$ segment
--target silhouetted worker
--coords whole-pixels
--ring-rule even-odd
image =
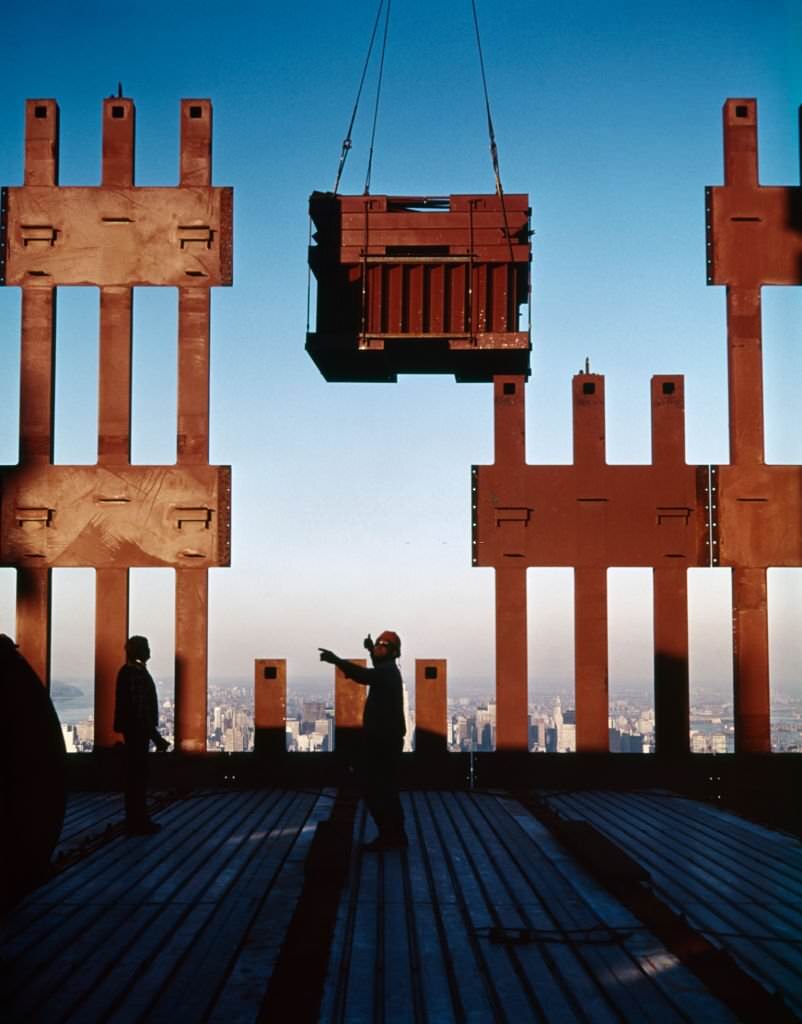
[[[373,668],[364,667],[340,658],[329,650],[320,648],[320,660],[337,666],[350,680],[370,687],[364,709],[360,756],[357,768],[367,807],[378,829],[378,836],[363,847],[368,853],[405,848],[408,844],[399,792],[400,762],[406,728],[403,707],[403,683],[396,660],[400,655],[400,639],[394,631],[383,631],[374,643],[369,634],[363,645],[370,652]]]
[[[64,739],[60,723],[45,686],[9,636],[0,633],[0,699],[5,727],[0,745],[0,914],[4,913],[28,891],[46,878],[51,856],[62,829],[66,799]]]
[[[146,800],[148,754],[151,740],[159,752],[165,752],[170,745],[158,732],[158,703],[154,682],[145,665],[151,654],[147,638],[140,636],[132,636],[125,642],[127,661],[117,675],[114,729],[124,735],[125,775],[124,790],[126,821],[126,829],[129,835],[147,835],[157,833],[162,827],[149,818]]]

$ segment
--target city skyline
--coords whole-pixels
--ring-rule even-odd
[[[474,689],[493,677],[493,574],[470,566],[470,465],[492,461],[491,392],[487,385],[457,385],[450,378],[402,378],[397,385],[327,385],[305,354],[307,198],[312,189],[330,189],[376,6],[358,3],[336,13],[320,3],[273,11],[235,2],[222,24],[216,7],[197,4],[191,20],[147,2],[124,25],[96,4],[75,12],[44,3],[50,29],[34,64],[13,41],[30,31],[29,12],[13,11],[0,110],[0,182],[21,182],[23,103],[27,97],[54,96],[62,109],[62,184],[90,184],[98,180],[100,103],[121,82],[137,105],[137,183],[170,184],[176,180],[178,99],[206,95],[214,102],[214,183],[235,186],[235,285],[213,293],[211,459],[233,465],[232,567],[210,573],[210,676],[249,677],[255,657],[287,657],[290,674],[314,686],[328,675],[316,662],[318,645],[358,657],[362,634],[388,627],[398,630],[410,656],[447,657],[451,679]],[[587,3],[545,12],[515,0],[503,6],[478,5],[505,189],[529,192],[533,208],[533,374],[527,390],[528,461],[570,461],[570,378],[585,362],[606,376],[608,462],[649,462],[648,379],[654,372],[686,373],[688,462],[727,462],[724,290],[705,286],[703,188],[722,181],[720,109],[727,96],[757,96],[762,182],[793,185],[799,178],[795,111],[802,97],[802,16],[791,3],[758,13],[749,3],[690,5],[659,12],[625,2],[603,12]],[[393,9],[373,180],[374,192],[434,194],[493,190],[469,5],[409,2]],[[169,290],[138,289],[135,301],[133,460],[171,463],[175,457],[175,295]],[[94,289],[60,289],[55,422],[57,462],[93,462],[96,454],[97,295]],[[764,289],[767,457],[769,461],[802,463],[802,438],[793,427],[802,362],[802,305],[798,289]],[[651,571],[614,568],[610,580],[610,696],[651,680]],[[571,570],[530,570],[530,688],[572,684]],[[692,570],[689,575],[692,693],[730,677],[729,570]],[[91,678],[93,641],[92,570],[55,571],[53,678]],[[798,691],[802,677],[801,570],[771,570],[769,584],[773,694]],[[131,631],[150,635],[158,677],[172,678],[172,578],[168,570],[132,572]],[[0,463],[17,461],[19,293],[0,288]],[[365,100],[343,190],[361,192],[369,127]],[[13,634],[13,570],[0,570],[0,630]],[[160,32],[147,32],[148,15],[159,20]],[[214,37],[216,61],[203,56]]]

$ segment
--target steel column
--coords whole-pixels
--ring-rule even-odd
[[[527,576],[525,565],[520,567],[496,567],[495,574],[496,649],[495,653],[497,718],[496,746],[498,750],[528,750],[527,614]]]
[[[447,661],[443,659],[415,659],[415,753],[423,755],[447,753]]]
[[[335,670],[335,729],[360,729],[362,725],[364,706],[367,696],[367,687],[351,681],[338,666]],[[366,660],[353,658],[348,660],[358,665],[365,666]]]
[[[127,466],[130,462],[132,327],[132,289],[125,287],[102,287],[100,291],[100,331],[98,433],[98,465]],[[96,570],[95,623],[95,748],[111,747],[120,738],[113,729],[116,674],[124,659],[124,645],[129,631],[129,570],[125,568],[100,568]],[[104,185],[108,176],[106,138],[104,133]]]
[[[335,725],[334,746],[339,759],[345,763],[352,764],[359,758],[359,740],[363,719],[364,707],[367,697],[367,688],[348,679],[339,668],[335,668]],[[363,659],[347,659],[363,667],[367,662]]]
[[[56,290],[48,286],[31,286],[22,288],[20,391],[20,466],[52,464],[54,411]],[[52,570],[25,564],[17,569],[16,638],[22,652],[46,687],[50,686]],[[36,530],[49,529],[49,523],[32,523],[29,528]]]
[[[575,571],[575,669],[576,691],[576,730],[577,752],[607,752],[609,748],[608,644],[607,619],[607,573],[605,568],[577,567]]]
[[[95,675],[94,698],[94,749],[111,747],[122,738],[113,729],[116,675],[125,660],[125,643],[128,633],[129,605],[129,570],[121,568],[96,569],[95,608],[95,648],[94,659]]]
[[[523,545],[513,550],[513,541],[502,565],[495,568],[495,650],[497,718],[496,745],[499,750],[528,750],[528,662],[526,561],[523,555]],[[499,376],[494,376],[494,463],[510,482],[510,504],[523,506],[525,453],[525,378],[521,376]],[[526,528],[525,523],[515,524],[520,533]]]
[[[655,752],[662,755],[688,754],[689,750],[689,700],[687,570],[683,564],[675,568],[655,568],[653,572],[654,640]]]
[[[733,465],[764,464],[764,429],[761,300],[760,288],[748,288],[729,286],[727,292],[728,375],[730,459]]]
[[[206,749],[207,661],[208,637],[208,574],[206,569],[176,569],[176,743],[183,752],[200,752]],[[178,429],[177,460],[179,464],[204,465],[208,463],[209,399],[209,328],[210,294],[208,288],[179,288],[178,381]]]
[[[124,286],[100,287],[100,326],[98,429],[98,465],[128,466],[130,458],[133,288]],[[124,646],[129,630],[129,570],[125,568],[98,568],[96,573],[95,640],[95,714],[94,749],[113,746],[120,737],[113,729],[116,675],[124,657]],[[135,106],[129,98],[106,98],[103,105],[102,186],[109,188],[130,188],[134,183]]]
[[[766,573],[765,568],[733,568],[733,664],[735,740],[737,753],[767,753],[771,751],[769,666]]]
[[[656,753],[663,755],[687,754],[689,750],[689,666],[687,596],[687,560],[680,551],[664,554],[663,565],[653,567],[655,742]],[[652,464],[660,473],[660,481],[671,479],[677,466],[685,465],[684,382],[682,376],[653,376],[651,385],[652,431]],[[672,517],[675,524],[681,520]],[[665,507],[662,499],[659,506]]]
[[[176,750],[187,753],[200,753],[206,750],[207,728],[207,652],[208,630],[208,574],[206,569],[176,570],[175,609],[176,621],[175,644],[175,710]]]
[[[286,752],[286,705],[287,693],[286,670],[286,659],[256,659],[254,679],[254,710],[255,728],[254,749],[256,753],[277,756]]]

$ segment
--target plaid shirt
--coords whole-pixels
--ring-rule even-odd
[[[155,686],[152,678],[143,664],[126,664],[120,670],[117,677],[114,723],[114,730],[124,734],[133,734],[153,738],[157,735],[158,717],[158,704]]]

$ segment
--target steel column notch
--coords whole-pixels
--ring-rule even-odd
[[[185,753],[206,750],[207,568],[230,563],[230,468],[208,466],[209,320],[210,285],[231,284],[232,189],[211,187],[211,105],[207,99],[181,101],[180,185],[172,188],[139,188],[134,185],[135,106],[130,98],[104,99],[101,186],[58,188],[58,108],[54,100],[30,100],[26,106],[24,186],[3,189],[0,283],[20,285],[23,293],[21,376],[20,464],[1,468],[0,563],[18,569],[18,638],[22,649],[44,680],[48,677],[50,633],[50,574],[52,565],[96,567],[95,746],[113,745],[114,684],[128,630],[128,578],[131,565],[167,565],[176,567],[176,746]],[[132,320],[134,285],[173,285],[179,289],[178,466],[130,466]],[[53,356],[57,286],[95,284],[100,291],[98,458],[96,467],[53,466]]]
[[[757,106],[755,99],[728,99],[723,108],[725,185],[707,188],[707,283],[727,286],[727,338],[730,465],[715,468],[716,504],[713,563],[733,568],[733,660],[736,750],[740,752],[770,752],[771,746],[766,568],[773,566],[802,566],[802,466],[765,465],[764,437],[761,290],[764,285],[802,285],[802,187],[760,186],[758,173]]]
[[[473,563],[496,568],[497,745],[501,749],[525,749],[527,700],[526,571],[527,566],[573,566],[575,573],[575,648],[577,749],[584,752],[608,750],[607,609],[606,571],[611,566],[652,566],[655,577],[655,700],[662,713],[656,737],[661,754],[688,751],[687,642],[686,568],[708,564],[706,504],[707,467],[687,466],[684,460],[684,405],[682,376],[656,376],[651,380],[653,461],[649,466],[607,465],[605,454],[604,377],[586,372],[573,378],[574,464],[530,467],[524,460],[523,381],[497,377],[495,383],[496,462],[493,466],[473,467]]]

